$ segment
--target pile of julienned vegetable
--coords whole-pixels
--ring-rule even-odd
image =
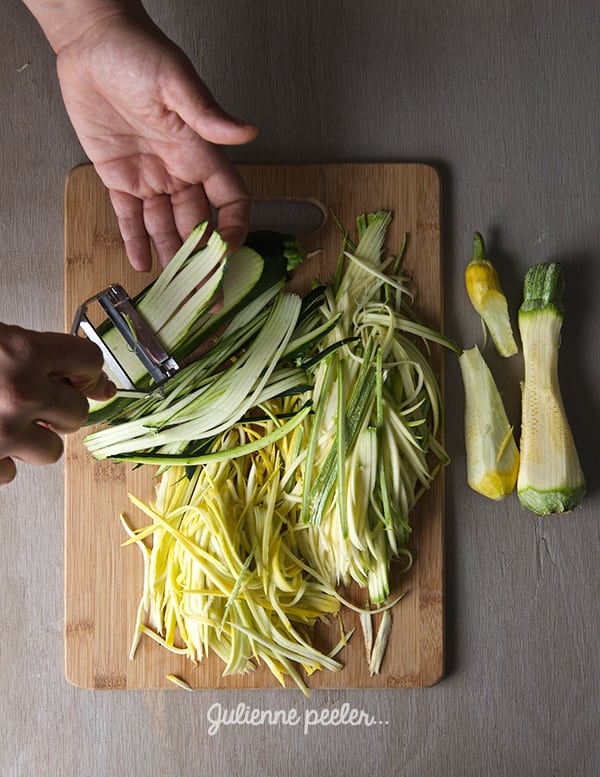
[[[564,277],[559,263],[544,263],[530,267],[525,276],[522,303],[518,312],[518,326],[521,338],[524,373],[522,389],[520,451],[517,445],[496,382],[484,358],[476,346],[463,352],[459,358],[465,391],[465,433],[468,483],[474,490],[492,499],[503,499],[516,487],[520,502],[526,508],[539,515],[569,512],[580,504],[585,492],[585,480],[561,396],[558,375],[558,355],[564,311],[563,304]],[[475,233],[473,258],[467,265],[465,279],[469,298],[491,335],[499,356],[510,357],[517,353],[518,349],[512,330],[507,301],[501,287],[497,271],[487,255],[481,233]]]
[[[349,637],[339,618],[339,644],[326,655],[310,642],[315,623],[335,617],[342,605],[360,611],[370,672],[379,672],[391,624],[391,609],[401,596],[390,597],[390,567],[393,561],[408,569],[412,561],[409,543],[412,509],[447,457],[439,441],[443,403],[429,348],[434,343],[455,349],[447,339],[417,320],[400,255],[387,255],[384,245],[392,214],[379,212],[358,217],[356,240],[344,233],[335,278],[330,285],[319,284],[303,299],[284,288],[289,271],[304,258],[292,239],[268,233],[251,235],[247,245],[228,259],[225,245],[216,232],[198,249],[203,227],[199,227],[155,282],[135,302],[168,351],[184,361],[202,342],[206,346],[158,392],[137,397],[121,396],[92,408],[89,421],[103,424],[85,438],[94,457],[159,465],[157,497],[147,505],[131,494],[131,501],[150,519],[147,527],[133,530],[126,515],[121,516],[131,543],[137,543],[144,557],[145,575],[132,652],[143,633],[198,662],[212,650],[224,660],[226,673],[251,671],[256,662],[266,664],[282,683],[287,675],[306,691],[298,665],[308,672],[342,667],[333,656]],[[360,604],[346,601],[339,591],[352,580],[366,591]],[[114,351],[120,337],[107,324],[103,335]],[[209,294],[191,280],[208,277],[213,291]],[[222,288],[222,305],[214,307],[214,292]],[[370,616],[382,612],[376,635]]]

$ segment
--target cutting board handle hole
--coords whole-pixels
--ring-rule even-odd
[[[326,219],[326,207],[317,200],[312,198],[282,198],[264,199],[252,199],[250,221],[250,231],[267,229],[293,235],[305,235],[317,232],[324,226]]]

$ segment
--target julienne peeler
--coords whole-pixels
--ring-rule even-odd
[[[179,371],[180,366],[173,357],[168,354],[137,310],[126,290],[119,284],[112,284],[105,289],[87,299],[77,308],[70,331],[72,335],[79,336],[81,332],[101,349],[107,371],[116,384],[118,395],[130,397],[143,397],[163,388],[165,383]],[[125,341],[143,365],[153,382],[148,388],[135,384],[114,354],[107,345],[87,315],[88,307],[95,302],[98,303]]]

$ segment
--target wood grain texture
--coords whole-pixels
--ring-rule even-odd
[[[153,497],[152,468],[131,469],[128,465],[94,460],[82,444],[83,432],[67,438],[65,472],[65,665],[67,679],[78,686],[100,689],[138,689],[171,687],[166,675],[172,672],[186,679],[193,688],[276,688],[279,682],[264,668],[245,676],[222,677],[223,664],[215,656],[195,667],[186,659],[172,655],[150,640],[142,640],[134,661],[127,658],[142,582],[142,566],[137,547],[120,548],[124,535],[118,517],[125,510],[136,524],[136,515],[129,512],[128,491],[144,499]],[[242,165],[239,169],[257,200],[296,198],[316,201],[326,217],[319,231],[301,236],[308,250],[322,248],[296,273],[289,286],[300,291],[307,290],[314,279],[329,280],[339,253],[340,237],[332,213],[349,228],[361,212],[388,208],[395,213],[388,241],[389,251],[399,248],[404,231],[410,236],[404,266],[413,280],[417,311],[431,326],[443,326],[440,244],[440,203],[438,175],[431,166],[414,164],[338,164],[330,165]],[[420,503],[414,516],[413,549],[417,558],[412,570],[394,585],[408,593],[394,611],[394,626],[381,675],[370,677],[359,633],[340,656],[345,665],[341,673],[320,672],[309,679],[309,686],[326,688],[413,687],[434,685],[444,672],[443,624],[444,597],[443,582],[444,489],[442,473]],[[113,281],[120,282],[133,294],[149,282],[148,276],[135,273],[127,262],[108,195],[91,167],[82,165],[70,173],[65,190],[65,324],[68,328],[78,304]],[[349,612],[343,616],[347,629],[357,624],[357,617]],[[441,375],[441,355],[435,350],[435,367]]]

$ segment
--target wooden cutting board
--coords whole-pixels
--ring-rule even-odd
[[[131,513],[127,491],[145,499],[153,497],[153,466],[136,469],[109,461],[95,462],[82,444],[83,432],[67,437],[65,457],[65,664],[67,680],[81,687],[100,689],[174,688],[165,675],[177,674],[195,688],[274,688],[280,685],[264,667],[244,676],[222,677],[223,665],[216,656],[194,667],[187,659],[173,655],[149,639],[143,639],[133,661],[128,656],[143,577],[141,554],[136,546],[120,547],[125,537],[119,519],[120,511]],[[387,249],[398,252],[405,230],[409,235],[405,266],[414,281],[415,306],[425,322],[440,329],[443,322],[439,182],[434,168],[418,164],[333,164],[329,165],[243,165],[239,169],[257,202],[307,200],[317,204],[326,218],[318,231],[302,236],[308,250],[322,248],[296,273],[292,285],[299,290],[307,289],[314,277],[331,278],[341,240],[332,213],[350,230],[360,212],[389,208],[394,214]],[[414,568],[397,583],[406,594],[393,613],[393,630],[380,675],[369,676],[359,629],[339,657],[346,665],[342,672],[318,672],[308,680],[310,688],[381,688],[430,686],[442,678],[444,667],[443,632],[444,588],[443,584],[444,488],[442,472],[419,504],[413,517]],[[65,188],[65,326],[69,328],[77,305],[112,282],[120,282],[133,295],[156,275],[138,274],[129,267],[107,193],[91,166],[83,165],[70,172]],[[358,624],[352,612],[343,615],[346,629]],[[441,376],[442,357],[436,348],[435,365]]]

